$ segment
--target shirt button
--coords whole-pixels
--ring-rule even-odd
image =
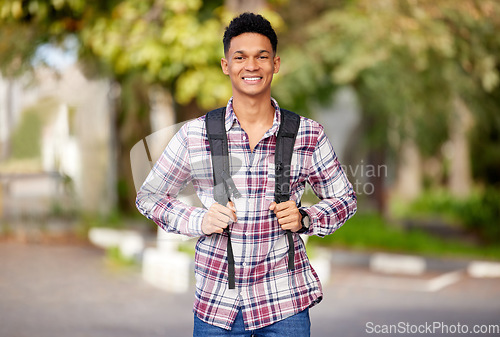
[[[246,267],[247,265],[246,261],[245,263],[244,261],[242,264],[243,267]]]
[[[243,140],[246,140],[248,138],[245,136],[243,136]]]

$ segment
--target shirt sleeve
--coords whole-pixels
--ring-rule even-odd
[[[136,200],[136,205],[140,213],[152,220],[163,229],[167,231],[194,237],[204,235],[201,229],[201,223],[206,210],[202,208],[186,205],[177,199],[178,194],[192,179],[190,167],[187,132],[188,124],[185,124],[176,134],[169,143],[156,163],[138,192]]]
[[[316,195],[320,198],[319,202],[308,208],[302,208],[308,213],[311,223],[307,235],[316,235],[322,237],[331,234],[343,225],[348,219],[354,215],[357,209],[357,200],[355,192],[344,171],[340,164],[331,144],[323,129],[321,128],[312,157],[308,182]]]

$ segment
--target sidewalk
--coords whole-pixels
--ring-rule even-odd
[[[102,337],[173,336],[189,336],[192,323],[192,304],[193,292],[178,295],[160,291],[144,283],[138,271],[114,270],[105,264],[104,251],[87,245],[74,246],[7,243],[0,243],[0,337],[78,337],[83,336]]]
[[[188,337],[192,335],[192,308],[194,289],[190,288],[186,293],[175,294],[162,291],[144,282],[139,270],[114,269],[105,263],[104,251],[88,245],[49,245],[0,242],[0,336],[4,337],[118,337],[160,337]],[[324,297],[323,302],[311,309],[312,336],[317,337],[357,337],[365,335],[367,322],[384,323],[410,322],[419,323],[436,321],[469,324],[498,324],[500,285],[496,279],[475,279],[465,276],[458,282],[438,292],[419,292],[379,287],[379,282],[374,282],[370,271],[365,268],[337,266],[332,270],[332,281],[323,285]],[[393,279],[401,283],[407,280]]]

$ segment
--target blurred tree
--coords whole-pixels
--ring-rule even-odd
[[[50,44],[64,47],[64,40],[70,36],[78,41],[78,51],[87,76],[92,77],[113,77],[112,69],[89,47],[84,35],[85,30],[97,24],[100,18],[109,17],[112,11],[121,1],[117,0],[105,1],[62,0],[39,0],[17,1],[1,0],[0,5],[0,25],[2,33],[2,39],[0,39],[0,69],[3,75],[11,78],[33,70],[34,65],[32,61],[38,48],[45,44]],[[118,188],[124,185],[126,171],[130,165],[126,160],[128,156],[126,149],[131,142],[130,135],[124,135],[123,130],[127,131],[132,128],[136,133],[134,137],[147,135],[149,131],[149,122],[146,115],[138,113],[133,105],[129,111],[127,104],[120,104],[120,100],[130,96],[118,95],[115,106],[120,110],[115,113],[118,136],[118,170],[123,172],[118,172]],[[132,74],[114,78],[118,84],[127,84],[134,81],[137,77]],[[141,91],[144,87],[137,86]],[[133,110],[135,113],[126,113]],[[141,97],[138,93],[134,96]]]
[[[269,0],[265,14],[281,34],[279,51],[285,61],[272,92],[284,105],[305,114],[317,102],[328,102],[336,88],[343,85],[351,85],[357,90],[363,110],[363,138],[372,164],[384,164],[388,157],[401,157],[401,149],[417,147],[417,156],[438,158],[444,162],[443,145],[455,131],[451,128],[454,108],[464,102],[474,115],[475,123],[472,138],[473,175],[487,183],[500,181],[500,161],[498,154],[500,139],[499,102],[500,4],[493,0],[416,0],[390,0],[380,1],[358,0],[313,0],[305,2],[297,0]],[[130,166],[128,156],[131,146],[150,132],[148,91],[151,86],[162,87],[173,95],[178,121],[195,117],[213,107],[223,104],[230,95],[230,84],[219,69],[222,55],[221,37],[224,27],[234,15],[223,6],[234,6],[233,11],[243,10],[248,3],[234,0],[108,0],[0,0],[0,69],[5,77],[13,77],[29,69],[37,47],[45,43],[60,43],[69,35],[79,40],[80,61],[89,75],[107,76],[113,79],[117,101],[116,119],[119,143],[120,186],[123,207],[130,207],[135,193],[128,170]],[[379,208],[383,209],[382,181],[378,180],[378,192]]]
[[[130,170],[129,153],[131,148],[137,141],[150,133],[149,103],[149,91],[152,86],[156,91],[160,87],[169,92],[174,98],[177,122],[197,117],[207,110],[225,103],[231,94],[230,83],[220,70],[220,59],[223,55],[222,34],[225,25],[234,14],[224,9],[224,0],[112,0],[108,1],[92,0],[0,0],[0,27],[2,34],[0,41],[0,71],[10,77],[21,74],[32,67],[31,61],[38,47],[46,43],[60,44],[69,36],[75,37],[78,42],[80,61],[87,75],[110,77],[113,81],[113,95],[115,99],[118,161],[118,179],[119,201],[122,209],[132,209],[135,191]],[[266,15],[279,26],[279,17],[271,11]],[[241,4],[233,0],[233,11],[239,11]],[[259,6],[267,2],[262,0],[255,3]]]
[[[199,0],[147,0],[127,0],[121,2],[114,7],[108,17],[99,17],[94,24],[84,28],[81,33],[83,43],[96,55],[112,67],[115,78],[120,79],[133,77],[142,84],[127,87],[135,93],[134,100],[140,104],[122,102],[123,109],[129,109],[119,114],[120,118],[129,118],[128,129],[121,123],[118,129],[121,134],[122,154],[123,161],[121,167],[126,170],[120,176],[124,178],[120,183],[124,203],[134,200],[135,190],[131,181],[127,154],[143,133],[138,133],[137,125],[148,123],[147,89],[152,86],[165,88],[174,98],[177,123],[198,117],[208,110],[226,103],[231,94],[230,83],[220,69],[220,60],[223,56],[222,39],[224,26],[234,15],[231,11],[227,11],[222,0],[203,1]],[[254,3],[245,3],[246,9],[256,9],[267,2],[262,0]],[[279,17],[271,11],[267,11],[266,16],[279,26]],[[231,3],[233,11],[239,12],[241,3]]]
[[[173,96],[176,103],[177,122],[200,116],[203,108],[214,106],[227,97],[228,93],[223,77],[218,70],[218,58],[220,54],[218,47],[221,25],[219,19],[209,12],[222,4],[218,1],[203,2],[196,0],[185,1],[129,0],[122,1],[112,8],[110,15],[98,18],[93,25],[85,26],[81,32],[82,41],[88,49],[111,68],[112,74],[121,90],[119,106],[121,111],[117,114],[117,126],[119,142],[119,200],[121,209],[133,209],[135,190],[132,180],[129,157],[130,150],[137,141],[150,133],[149,104],[150,87],[163,88]]]
[[[482,132],[475,132],[475,144],[493,154],[498,147],[498,118],[500,70],[500,37],[500,3],[492,0],[474,1],[433,0],[337,1],[327,4],[320,0],[312,0],[312,7],[317,9],[318,16],[306,15],[315,11],[293,0],[295,6],[285,18],[305,15],[300,23],[295,20],[296,29],[289,33],[290,39],[300,41],[285,49],[283,58],[293,60],[292,69],[287,71],[274,91],[285,104],[299,106],[304,110],[312,107],[314,101],[327,101],[337,86],[350,84],[356,88],[362,105],[365,143],[370,150],[373,164],[383,163],[389,154],[401,158],[401,151],[408,142],[416,144],[419,155],[426,157],[437,156],[444,162],[443,146],[453,132],[454,102],[466,102],[473,112],[477,125],[482,125]],[[485,172],[500,172],[498,161],[474,149],[472,155],[476,176],[482,172],[485,181],[493,181]],[[383,200],[379,196],[379,208],[383,208]]]
[[[218,66],[221,25],[218,18],[208,12],[221,5],[223,1],[208,1],[203,4],[200,0],[180,1],[148,1],[128,0],[124,1],[42,0],[11,1],[1,0],[0,5],[0,24],[2,35],[0,42],[0,68],[5,77],[11,78],[24,73],[32,68],[32,60],[38,47],[46,43],[60,45],[70,35],[78,40],[80,59],[87,76],[109,77],[113,79],[115,96],[118,163],[118,180],[119,200],[122,209],[132,209],[135,193],[130,172],[129,151],[136,142],[150,133],[149,106],[149,86],[158,83],[171,92],[180,106],[198,105],[192,102],[196,99],[201,107],[213,106],[228,98],[228,88]]]

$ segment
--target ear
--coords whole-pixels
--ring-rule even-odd
[[[221,60],[221,66],[222,70],[225,75],[229,75],[228,67],[228,63],[227,59],[223,58]]]
[[[277,74],[279,72],[280,66],[281,61],[279,56],[275,56],[273,60],[274,64],[274,72],[272,73]]]

